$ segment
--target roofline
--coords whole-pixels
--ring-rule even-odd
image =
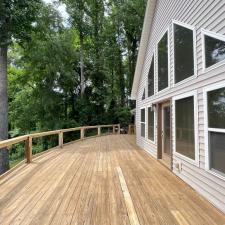
[[[141,76],[143,66],[145,58],[146,52],[147,52],[148,42],[151,30],[154,13],[157,0],[148,0],[147,6],[146,8],[144,21],[141,38],[137,61],[132,88],[131,97],[134,101],[137,97],[137,92]]]

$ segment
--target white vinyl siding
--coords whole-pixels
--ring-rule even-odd
[[[225,35],[225,14],[224,16],[225,1],[216,1],[212,0],[204,1],[199,1],[173,0],[169,1],[163,0],[158,0],[156,6],[146,55],[142,70],[142,75],[138,87],[138,91],[136,105],[136,121],[140,121],[140,108],[149,106],[158,102],[192,91],[196,91],[196,96],[198,115],[198,131],[199,165],[195,165],[188,162],[176,155],[173,156],[173,172],[219,208],[225,212],[225,181],[219,177],[205,170],[206,162],[206,153],[205,126],[203,89],[207,86],[225,81],[225,63],[221,63],[209,70],[204,70],[203,61],[202,29],[221,35]],[[196,35],[196,77],[185,82],[174,85],[174,68],[173,63],[174,53],[173,48],[172,21],[175,20],[195,27]],[[143,88],[146,86],[148,74],[152,57],[158,43],[162,36],[169,27],[169,37],[170,55],[169,59],[170,71],[170,78],[169,82],[170,88],[162,92],[157,93],[157,85],[155,85],[155,95],[145,99],[145,101],[141,100]],[[141,137],[139,132],[137,132],[137,144],[156,158],[157,156],[157,130],[155,136],[155,144]],[[176,162],[182,162],[182,172],[176,171],[175,166]],[[155,68],[155,84],[157,84],[157,65]],[[140,123],[137,123],[137,131],[140,130]],[[157,62],[157,50],[155,53],[155,62]],[[172,125],[174,122],[174,115],[172,115]],[[174,143],[174,134],[171,139]],[[155,119],[157,128],[157,117]],[[156,112],[156,117],[158,116]]]

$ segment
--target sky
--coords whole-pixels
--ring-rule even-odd
[[[60,4],[57,8],[56,6],[57,9],[60,13],[64,20],[67,20],[69,16],[66,10],[66,5],[64,4]],[[49,4],[54,4],[52,3],[56,0],[42,0],[46,3]]]

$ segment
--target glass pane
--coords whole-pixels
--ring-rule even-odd
[[[152,96],[153,94],[154,96],[154,55],[151,62],[151,64],[148,76],[148,97]]]
[[[164,112],[163,111],[164,115],[164,125],[163,123],[164,129],[163,128],[164,135],[164,153],[166,153],[170,155],[170,138],[171,140],[170,135],[170,107],[165,107],[163,108]]]
[[[211,128],[220,128],[225,129],[225,88],[222,88],[208,92],[208,126]]]
[[[145,89],[144,89],[142,97],[142,100],[146,99],[145,98]]]
[[[166,33],[160,41],[158,45],[158,91],[160,91],[168,87],[168,38],[167,31]]]
[[[145,109],[141,109],[141,122],[145,122]]]
[[[195,159],[195,148],[194,127],[194,97],[190,97],[179,100],[176,101],[176,152],[177,152],[189,158],[194,159]]]
[[[212,168],[223,173],[225,173],[225,133],[223,133],[209,132],[210,153],[211,153],[210,159],[211,163],[211,168]]]
[[[153,112],[152,108],[148,108],[148,139],[152,140],[153,142],[154,140],[154,110]]]
[[[212,37],[205,35],[205,55],[206,67],[212,66],[212,65],[221,61],[225,59],[225,41],[222,41]]]
[[[178,25],[174,25],[174,44],[175,64],[175,81],[176,83],[181,81],[193,75],[194,75],[194,62],[193,35],[193,31],[184,27]]]
[[[145,124],[143,123],[141,123],[141,136],[144,137],[145,137]]]

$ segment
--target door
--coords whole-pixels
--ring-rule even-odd
[[[171,113],[170,104],[167,103],[162,105],[162,158],[168,166],[169,168],[171,165]]]

